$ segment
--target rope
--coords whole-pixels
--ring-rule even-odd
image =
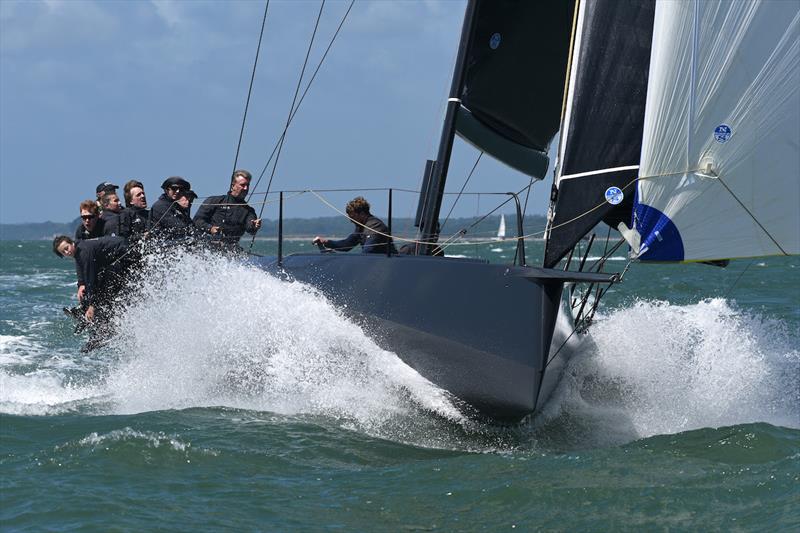
[[[772,241],[784,255],[789,255],[770,233],[766,229],[751,212],[724,182],[720,177],[716,177],[719,181],[731,195],[764,232]]]
[[[726,292],[723,299],[727,300],[730,294],[737,285],[747,271],[752,265],[755,261],[754,257],[742,271],[734,282],[731,286]]]
[[[440,227],[440,233],[442,232],[458,201],[463,193],[465,188],[470,180],[484,152],[480,152],[470,172],[461,188],[448,213]]]
[[[438,246],[443,246],[445,243],[423,241],[419,240],[400,237],[381,232],[367,226],[353,219],[324,198],[313,189],[305,191],[317,197],[321,202],[353,223],[357,226],[367,229],[376,234],[398,241],[415,244]],[[465,243],[452,243],[448,245],[462,245],[491,244],[497,242],[493,240],[481,241]],[[512,199],[510,198],[498,206],[495,210]],[[532,236],[537,234],[531,234],[527,237]],[[522,236],[521,238],[525,238],[526,236]],[[487,214],[484,218],[489,215]]]
[[[291,123],[299,109],[307,94],[330,50],[346,20],[356,0],[351,0],[350,4],[347,9],[319,62],[296,106],[290,117],[289,124]],[[288,127],[284,129],[275,145],[252,190],[255,191],[269,166],[279,146],[286,134]],[[250,196],[256,193],[253,191]]]
[[[265,26],[269,4],[269,0],[266,1],[263,18],[256,52],[250,80],[242,122],[233,167],[231,174],[232,175],[236,170],[245,127],[246,119],[248,111],[258,62]]]

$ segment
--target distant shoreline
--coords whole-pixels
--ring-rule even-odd
[[[337,217],[298,218],[283,219],[284,240],[291,241],[311,240],[314,236],[319,235],[328,237],[345,236],[352,232],[354,226],[348,219]],[[73,236],[76,228],[80,223],[80,218],[66,223],[44,222],[17,224],[0,224],[0,240],[47,240],[59,235]],[[458,218],[447,221],[442,235],[451,235],[461,228],[468,228],[466,239],[460,239],[461,243],[470,240],[487,241],[496,236],[500,215],[487,217],[476,224],[475,218]],[[411,238],[416,235],[417,229],[414,225],[414,220],[410,218],[396,218],[392,220],[393,235]],[[524,234],[529,235],[538,233],[544,230],[546,221],[544,215],[527,215],[525,220]],[[264,223],[256,240],[277,241],[278,225],[276,220],[264,219]],[[506,215],[507,228],[516,228],[516,216]],[[507,239],[513,240],[515,231],[509,231]]]

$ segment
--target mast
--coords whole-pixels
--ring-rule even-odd
[[[478,0],[469,0],[465,12],[458,52],[455,64],[437,156],[433,172],[427,187],[423,187],[423,194],[427,194],[424,199],[420,230],[418,240],[425,242],[435,242],[438,238],[438,220],[444,193],[447,174],[456,128],[457,113],[461,104],[461,94],[465,79],[466,69],[466,63],[471,35],[474,30]],[[421,245],[418,249],[418,255],[429,255],[433,249],[433,245]]]

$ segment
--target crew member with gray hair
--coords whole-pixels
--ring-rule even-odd
[[[246,203],[245,198],[249,189],[252,176],[248,170],[235,170],[232,176],[228,193],[224,195],[208,197],[199,208],[194,218],[195,225],[202,231],[208,234],[212,243],[236,247],[244,233],[255,235],[262,225],[262,220],[258,218],[253,208]]]

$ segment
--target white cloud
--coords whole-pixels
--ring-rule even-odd
[[[183,10],[180,3],[173,0],[150,0],[151,4],[155,7],[156,14],[171,28],[174,28],[178,26],[184,21],[185,17]]]

